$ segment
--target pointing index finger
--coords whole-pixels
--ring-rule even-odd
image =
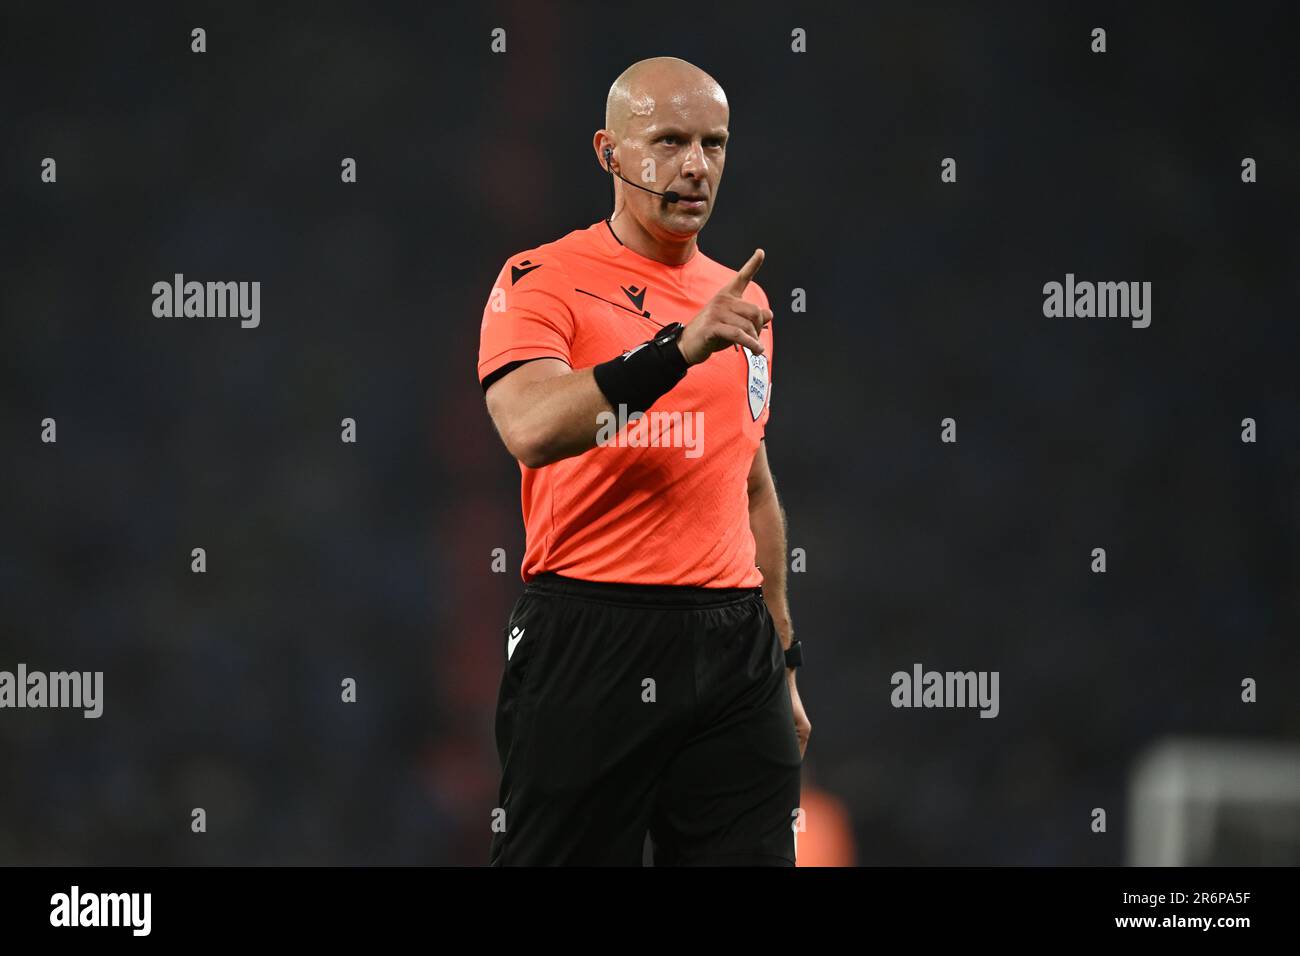
[[[763,263],[765,258],[764,250],[760,248],[755,250],[751,257],[724,288],[732,294],[741,296]]]

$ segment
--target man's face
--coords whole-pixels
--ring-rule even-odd
[[[726,103],[713,88],[672,90],[657,98],[651,90],[633,98],[631,119],[615,153],[621,175],[659,192],[673,190],[682,198],[676,203],[625,185],[620,186],[628,209],[648,234],[665,240],[694,235],[702,229],[714,207],[725,161],[729,113]]]

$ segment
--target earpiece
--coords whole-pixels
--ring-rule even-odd
[[[678,202],[680,198],[678,193],[671,190],[663,192],[648,188],[632,181],[612,170],[612,147],[606,146],[603,150],[607,170],[611,176],[611,187],[613,187],[613,179],[616,177],[629,185],[662,198],[669,204]]]

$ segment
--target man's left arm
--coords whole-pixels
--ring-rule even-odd
[[[785,515],[779,501],[767,458],[765,441],[760,441],[748,478],[749,520],[756,546],[756,562],[763,573],[763,588],[764,598],[780,639],[783,649],[788,649],[793,641],[793,628],[786,589],[786,530]],[[806,748],[812,730],[796,687],[795,668],[788,668],[787,678],[794,714],[795,728],[799,738],[801,757]]]

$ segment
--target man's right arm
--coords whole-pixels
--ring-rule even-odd
[[[592,367],[574,371],[561,358],[541,357],[527,361],[491,384],[485,394],[488,410],[499,434],[510,453],[527,467],[538,468],[585,452],[598,444],[601,413],[615,410],[598,384]],[[761,248],[686,326],[677,344],[688,367],[704,361],[713,353],[739,343],[762,355],[764,350],[758,337],[773,313],[743,299],[743,293],[764,259]]]
[[[488,411],[503,442],[512,455],[529,468],[538,468],[584,452],[597,445],[598,415],[611,410],[611,405],[597,385],[591,367],[574,372],[564,361],[553,358],[540,358],[525,363],[491,384],[485,393]]]

